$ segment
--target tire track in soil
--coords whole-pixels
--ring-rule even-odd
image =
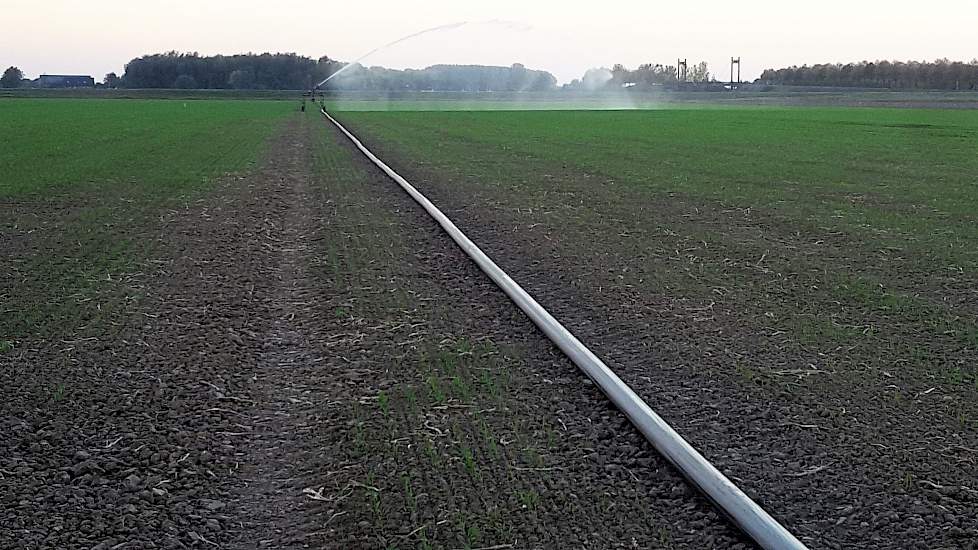
[[[221,384],[202,380],[222,404],[219,412],[232,417],[230,428],[220,432],[230,479],[221,484],[218,500],[204,500],[204,509],[220,514],[205,521],[203,530],[187,534],[193,546],[239,548],[306,548],[307,528],[300,494],[310,464],[303,458],[311,453],[308,434],[317,420],[306,379],[321,359],[308,344],[308,338],[296,325],[297,308],[309,303],[302,300],[308,292],[300,259],[307,249],[309,177],[302,119],[294,119],[274,141],[260,172],[242,179],[220,193],[199,211],[175,222],[178,227],[194,226],[189,242],[184,243],[184,255],[175,262],[188,264],[175,278],[179,283],[167,299],[178,302],[192,302],[203,292],[218,298],[201,311],[200,324],[222,319],[227,321],[225,338],[236,344],[238,352],[222,363]],[[194,283],[193,268],[197,269],[205,289]],[[208,340],[220,339],[219,328],[204,336]],[[209,354],[206,343],[194,350],[199,354]],[[197,430],[213,429],[205,424]]]
[[[273,159],[267,183],[255,195],[267,211],[259,213],[266,241],[265,253],[272,256],[275,267],[267,269],[270,299],[264,320],[271,322],[263,335],[257,377],[265,381],[253,395],[256,405],[254,412],[255,438],[249,442],[241,477],[245,484],[232,505],[245,538],[235,538],[235,547],[304,548],[314,530],[305,529],[301,503],[302,478],[310,471],[296,471],[300,467],[309,465],[301,459],[312,452],[300,444],[318,421],[311,398],[314,393],[305,380],[324,358],[310,346],[308,336],[297,326],[296,318],[318,293],[311,291],[303,259],[311,253],[308,241],[312,212],[310,207],[307,129],[302,121],[291,126],[283,138],[287,143]]]

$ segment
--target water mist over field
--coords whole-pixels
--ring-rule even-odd
[[[418,68],[399,70],[365,66],[361,63],[374,55],[424,36],[461,30],[450,36],[442,36],[442,48],[431,48],[436,51],[451,51],[450,45],[466,42],[506,43],[512,46],[515,37],[506,31],[521,33],[533,31],[532,26],[517,22],[493,19],[485,21],[462,21],[437,26],[406,35],[369,51],[344,66],[317,85],[326,95],[328,109],[362,111],[399,110],[524,110],[617,109],[659,108],[662,101],[653,94],[644,94],[640,97],[625,91],[600,90],[613,76],[608,68],[592,68],[583,75],[580,88],[572,91],[560,89],[545,67],[524,68],[519,58],[511,59],[505,66],[417,63]],[[418,77],[427,72],[437,73],[444,68],[451,68],[457,71],[473,70],[486,72],[485,78],[508,78],[504,89],[494,88],[490,91],[447,91],[429,90],[413,85],[401,91],[370,90],[370,81],[394,74],[399,78]],[[540,75],[545,75],[551,82],[540,85]],[[473,32],[478,28],[489,33],[481,36]],[[437,58],[428,61],[440,62]]]
[[[343,73],[349,68],[357,65],[362,61],[371,56],[379,52],[412,39],[428,34],[452,30],[468,25],[479,25],[496,26],[511,30],[527,31],[532,30],[532,26],[526,25],[516,22],[500,20],[495,20],[479,21],[475,22],[463,21],[441,25],[409,34],[384,45],[378,47],[360,56],[331,75],[318,84],[317,87],[321,87],[335,77]]]
[[[561,90],[549,92],[328,92],[325,101],[327,109],[339,111],[439,111],[500,110],[619,110],[668,108],[668,100],[660,94],[636,94],[625,92],[572,92]]]

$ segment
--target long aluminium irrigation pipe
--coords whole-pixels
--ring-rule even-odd
[[[630,420],[656,449],[762,548],[770,550],[801,550],[807,548],[803,544],[734,484],[687,442],[605,364],[499,267],[446,216],[412,185],[372,153],[350,132],[322,108],[321,113],[350,139],[353,144],[371,161],[395,181],[434,218],[458,245],[563,352],[602,389],[608,397]]]

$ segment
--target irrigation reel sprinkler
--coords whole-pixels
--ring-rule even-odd
[[[306,102],[309,101],[314,106],[316,106],[318,97],[318,107],[325,108],[325,92],[319,87],[322,85],[316,85],[302,93],[300,110],[303,112],[305,111]]]

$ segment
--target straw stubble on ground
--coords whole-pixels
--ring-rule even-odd
[[[102,324],[91,324],[83,339],[20,341],[14,350],[1,354],[4,428],[0,482],[4,500],[0,546],[15,548],[505,548],[737,547],[747,543],[662,461],[586,379],[562,357],[406,196],[369,167],[312,113],[295,117],[271,143],[262,166],[252,174],[227,179],[210,195],[150,218],[137,230],[155,243],[140,269],[122,278],[121,313]]]
[[[971,301],[948,285],[940,292],[926,286],[942,265],[905,252],[891,268],[881,251],[838,228],[815,227],[764,208],[745,209],[680,193],[657,193],[575,165],[558,155],[486,146],[481,133],[450,124],[434,129],[414,128],[411,141],[371,123],[358,127],[358,113],[340,115],[372,150],[415,184],[493,258],[612,367],[715,464],[813,548],[970,548],[978,538],[975,379],[967,373],[977,351],[955,328],[969,326]],[[855,280],[877,270],[898,281],[892,287],[910,286],[914,294],[860,287]],[[492,139],[509,130],[501,117]]]

